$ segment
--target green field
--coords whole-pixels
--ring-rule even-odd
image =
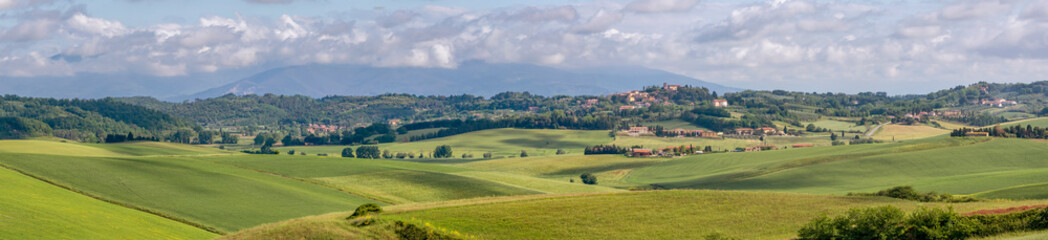
[[[669,158],[631,158],[618,155],[584,155],[580,156],[559,156],[499,159],[469,162],[455,165],[465,168],[497,172],[501,172],[532,176],[567,182],[571,179],[580,182],[579,176],[584,173],[594,173],[598,174],[599,185],[605,186],[628,187],[634,185],[620,181],[634,169],[669,160]]]
[[[111,238],[134,239],[207,239],[219,236],[189,225],[143,212],[108,203],[72,192],[4,168],[0,168],[0,208],[0,238],[11,239],[107,239]]]
[[[796,236],[796,231],[811,219],[824,214],[837,215],[851,208],[893,205],[909,211],[919,206],[934,207],[952,207],[959,212],[1048,203],[1048,200],[982,202],[957,204],[923,203],[876,197],[853,197],[761,192],[671,190],[578,195],[533,196],[474,200],[466,202],[417,206],[408,205],[391,207],[379,218],[390,220],[400,220],[475,236],[481,239],[701,239],[710,234],[717,233],[742,239],[786,239]],[[227,239],[273,238],[276,230],[307,233],[294,237],[323,236],[333,233],[349,233],[362,230],[345,224],[338,225],[349,213],[336,213],[305,218],[267,226],[230,235]],[[384,231],[380,229],[366,229],[372,231]]]
[[[834,120],[826,119],[822,119],[814,122],[804,123],[805,127],[808,124],[813,124],[817,127],[824,128],[839,132],[840,131],[860,131],[864,132],[868,130],[866,126],[856,126],[856,123]]]
[[[396,204],[439,201],[468,198],[480,197],[551,193],[598,192],[615,190],[608,188],[569,183],[565,181],[552,182],[548,180],[506,172],[489,172],[482,168],[472,169],[442,165],[400,161],[330,157],[266,155],[248,158],[228,156],[222,157],[201,157],[201,158],[250,169],[254,169],[313,182],[387,202]],[[512,158],[516,159],[533,159],[531,158]]]
[[[884,141],[898,141],[918,139],[925,138],[947,134],[951,131],[928,126],[920,125],[909,126],[903,125],[889,124],[881,127],[871,138]]]
[[[1002,126],[1013,126],[1017,125],[1024,126],[1024,127],[1028,125],[1044,128],[1048,128],[1048,117],[1044,117],[1040,118],[1036,118],[1016,121],[1005,123],[999,124]],[[993,127],[991,126],[985,126],[988,127]]]
[[[717,139],[689,137],[666,137],[644,136],[631,137],[629,136],[619,136],[611,143],[622,147],[641,146],[647,148],[661,148],[666,147],[687,146],[691,145],[699,147],[711,146],[715,151],[730,150],[739,147],[743,147],[759,145],[761,141],[754,139],[735,139],[731,138]]]
[[[46,179],[81,192],[139,208],[145,209],[223,231],[232,231],[264,223],[352,208],[358,205],[372,200],[317,185],[262,173],[255,171],[185,156],[76,157],[72,156],[33,154],[0,154],[0,164]],[[142,152],[167,153],[178,152],[163,148]],[[230,158],[243,158],[248,156],[238,155]],[[193,151],[182,151],[189,154],[198,153]],[[191,150],[197,147],[184,146]]]
[[[582,150],[587,146],[607,143],[611,141],[607,131],[555,130],[533,129],[493,129],[466,133],[447,137],[425,140],[416,142],[377,144],[380,149],[395,152],[430,154],[437,146],[448,145],[452,147],[456,158],[460,157],[463,153],[473,154],[475,158],[480,158],[484,153],[491,152],[497,157],[518,157],[523,149],[531,156],[539,156],[554,155],[557,149],[563,149],[570,154],[582,154]],[[326,153],[337,157],[345,146],[294,146],[275,148],[282,152],[293,149],[299,152],[305,152],[309,154]],[[354,149],[358,146],[350,146]]]
[[[698,126],[688,122],[677,119],[668,120],[653,122],[646,122],[641,124],[642,126],[651,127],[660,126],[667,130],[679,128],[683,129],[696,130],[708,130],[708,129]]]
[[[1039,157],[1048,155],[1048,144],[1022,139],[955,138],[940,137],[894,144],[873,144],[795,149],[749,153],[736,153],[693,156],[664,162],[634,170],[626,181],[633,183],[655,183],[678,188],[698,188],[844,194],[848,192],[869,192],[901,185],[911,185],[923,191],[936,191],[957,194],[971,194],[1029,184],[1048,182],[1048,164]]]
[[[1008,188],[1000,189],[974,194],[975,197],[993,199],[1048,199],[1048,183],[1040,183],[1038,184],[1022,185]]]

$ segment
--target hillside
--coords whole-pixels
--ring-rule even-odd
[[[901,185],[909,185],[925,191],[935,191],[956,194],[970,194],[1030,184],[1048,183],[1044,173],[1048,171],[1048,164],[1037,157],[1048,154],[1046,143],[1022,139],[954,138],[938,137],[897,143],[891,143],[794,149],[748,153],[701,155],[677,159],[634,170],[626,181],[641,184],[656,184],[677,188],[689,188],[751,190],[842,194],[850,192],[869,192]]]
[[[204,99],[232,93],[237,95],[269,93],[287,95],[301,95],[320,97],[336,95],[347,96],[367,96],[388,93],[404,93],[420,95],[454,95],[467,94],[483,96],[492,96],[498,93],[509,91],[528,92],[541,95],[600,95],[626,91],[650,85],[660,85],[665,82],[702,86],[721,93],[738,91],[739,89],[727,87],[667,72],[635,67],[604,68],[598,69],[562,69],[526,64],[490,63],[471,61],[452,69],[411,67],[376,67],[360,65],[312,65],[294,66],[271,69],[235,82],[189,96],[183,99]]]
[[[35,98],[6,95],[0,98],[0,131],[0,138],[22,138],[46,136],[54,136],[78,141],[93,142],[98,142],[104,139],[106,134],[116,134],[125,135],[130,132],[142,136],[151,136],[158,137],[166,131],[171,131],[182,128],[191,128],[197,126],[193,123],[163,112],[114,100],[110,98],[94,100]]]
[[[219,236],[192,226],[158,216],[97,200],[60,188],[4,168],[0,168],[0,193],[0,234],[4,239],[109,239],[113,238],[144,239],[164,238],[169,239],[207,239]]]
[[[601,194],[514,197],[470,200],[466,202],[451,202],[444,204],[407,205],[391,207],[378,218],[388,220],[399,220],[474,236],[484,239],[700,239],[714,233],[742,239],[783,239],[795,236],[798,229],[812,218],[823,214],[838,215],[850,208],[892,205],[909,211],[919,206],[934,207],[952,207],[959,212],[1048,203],[1044,200],[1012,202],[1008,201],[953,204],[933,203],[922,203],[875,197],[848,197],[758,192],[672,190]],[[283,234],[287,238],[301,238],[341,234],[356,236],[368,234],[382,235],[382,228],[356,228],[343,219],[350,213],[332,213],[257,227],[228,235],[222,239],[266,239]]]

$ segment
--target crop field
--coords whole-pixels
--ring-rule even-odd
[[[871,138],[884,141],[891,141],[893,140],[897,141],[910,140],[931,137],[950,133],[951,131],[932,127],[920,125],[911,126],[891,124],[882,126]]]
[[[612,142],[606,131],[553,130],[527,129],[492,129],[415,142],[378,144],[378,148],[393,152],[430,153],[439,145],[448,145],[452,147],[456,158],[465,153],[472,154],[479,159],[484,153],[492,152],[495,157],[504,157],[519,156],[522,150],[526,151],[529,156],[539,156],[554,155],[557,149],[564,149],[569,154],[582,154],[582,150],[587,146]],[[282,152],[292,149],[310,154],[321,153],[326,153],[337,157],[345,146],[294,146],[275,148]],[[357,146],[351,146],[354,150]]]
[[[1037,118],[1015,121],[1006,123],[1002,123],[1001,126],[1013,126],[1017,125],[1024,126],[1024,127],[1028,125],[1040,127],[1044,128],[1048,127],[1048,117],[1044,117],[1046,118]],[[991,126],[985,126],[988,127],[993,127]]]
[[[0,140],[0,153],[21,153],[75,156],[99,157],[134,156],[157,155],[191,155],[214,154],[233,154],[232,152],[209,148],[186,145],[168,143],[148,142],[124,143],[116,144],[89,144],[71,143],[47,140]]]
[[[666,137],[644,136],[633,137],[627,136],[619,136],[611,143],[622,147],[641,146],[647,148],[659,148],[675,146],[687,146],[692,145],[698,148],[708,146],[712,146],[713,150],[718,151],[734,149],[740,147],[759,145],[760,141],[756,139],[735,139],[731,138],[717,139],[689,137]]]
[[[292,218],[348,209],[372,200],[316,185],[230,166],[178,157],[78,157],[34,154],[1,154],[0,164],[43,178],[88,194],[147,209],[227,232],[262,224]]]
[[[9,239],[99,239],[114,238],[137,239],[207,239],[217,237],[218,235],[183,223],[87,197],[46,183],[4,168],[0,168],[0,207],[0,236]]]
[[[868,144],[864,145],[824,147],[743,153],[703,155],[677,159],[634,170],[627,181],[634,183],[656,183],[677,188],[699,188],[843,194],[849,192],[869,192],[901,185],[911,185],[923,191],[935,191],[956,194],[972,194],[1023,185],[1048,182],[1048,163],[1038,157],[1048,155],[1048,144],[1040,142],[1018,139],[967,139],[942,137],[895,144]]]
[[[938,203],[923,203],[876,197],[851,197],[782,193],[723,191],[670,190],[597,194],[508,197],[416,206],[408,205],[390,207],[388,213],[380,215],[381,219],[406,221],[476,236],[482,239],[700,239],[710,234],[717,234],[744,239],[786,239],[796,236],[796,231],[811,219],[823,214],[838,215],[851,208],[893,205],[908,211],[920,207],[950,207],[959,212],[1048,203],[1048,200],[983,202],[952,204]],[[351,226],[337,226],[350,213],[333,213],[264,226],[263,229],[281,229],[285,231],[323,233],[361,231]],[[248,230],[226,237],[230,239],[242,239],[266,236],[268,231]]]
[[[562,181],[555,181],[507,172],[495,172],[479,171],[452,165],[430,164],[402,161],[332,157],[296,156],[267,155],[248,158],[229,156],[200,158],[251,169],[255,169],[284,176],[314,181],[335,188],[395,204],[441,201],[468,198],[549,193],[568,193],[616,191],[610,188],[569,183],[566,179]],[[528,162],[547,157],[509,158],[504,160],[517,159]]]
[[[469,162],[455,165],[465,168],[489,171],[511,173],[553,179],[565,182],[575,178],[576,183],[580,181],[579,176],[584,173],[598,173],[599,185],[604,186],[613,186],[628,187],[630,184],[615,181],[617,176],[627,174],[634,169],[669,160],[669,158],[631,158],[618,155],[585,155],[581,156],[559,156],[499,159]]]
[[[978,193],[973,195],[980,198],[995,199],[1048,199],[1048,183],[1035,184],[1025,185],[1001,189]]]
[[[860,131],[864,132],[868,130],[867,126],[856,126],[856,123],[834,120],[826,119],[822,119],[817,121],[808,123],[804,123],[805,127],[808,124],[813,124],[818,127],[829,129],[835,131]]]
[[[661,126],[665,129],[669,130],[670,129],[674,129],[678,128],[696,130],[708,130],[708,129],[701,127],[685,121],[675,119],[673,120],[668,120],[653,122],[648,122],[640,124],[643,126],[650,127]]]

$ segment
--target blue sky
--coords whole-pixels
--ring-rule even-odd
[[[1048,80],[1048,9],[1048,0],[828,1],[782,0],[756,1],[706,0],[534,1],[406,0],[380,1],[288,0],[236,0],[214,1],[192,0],[0,0],[0,83],[5,77],[74,76],[85,73],[130,73],[157,76],[182,76],[229,70],[304,64],[356,64],[455,68],[461,62],[473,60],[537,64],[565,68],[617,65],[635,65],[668,71],[716,83],[744,88],[816,91],[919,93],[980,81],[1021,82]]]

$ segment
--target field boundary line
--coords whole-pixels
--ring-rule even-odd
[[[321,182],[306,178],[301,178],[289,176],[284,175],[266,171],[262,170],[244,167],[232,164],[224,163],[211,160],[200,159],[200,160],[216,164],[229,166],[242,169],[256,172],[279,177],[303,182],[315,185],[334,190],[356,196],[377,201],[383,203],[392,205],[396,205],[396,203],[391,202],[388,200],[378,199],[377,197],[365,195],[348,191],[341,188],[329,185]]]
[[[83,191],[77,190],[71,187],[63,185],[48,179],[34,175],[29,173],[0,163],[0,167],[14,171],[26,176],[36,179],[60,188],[108,203],[148,213],[157,216],[185,224],[194,227],[213,233],[221,235],[226,235],[226,233],[212,227],[199,223],[194,222],[162,213],[162,212],[117,201],[105,198]]]

